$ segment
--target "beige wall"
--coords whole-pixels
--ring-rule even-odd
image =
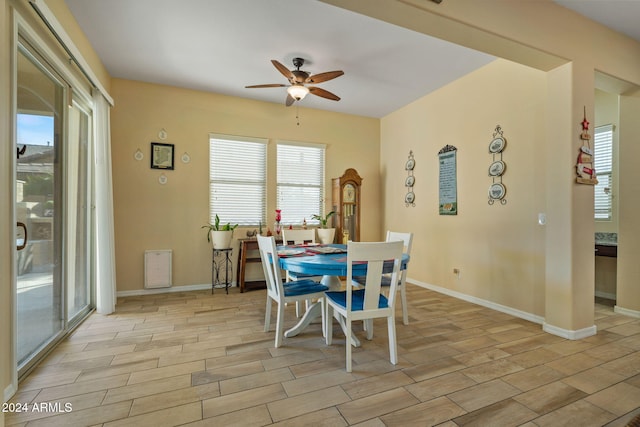
[[[544,157],[539,145],[544,138],[546,77],[543,72],[504,60],[497,60],[477,71],[383,118],[381,123],[381,169],[383,177],[385,215],[384,222],[388,228],[415,233],[409,277],[415,280],[490,301],[540,316],[544,316],[544,228],[537,224],[537,212],[544,212]],[[448,144],[457,147],[457,187],[459,212],[457,216],[441,216],[438,212],[438,151]],[[502,127],[507,144],[502,157],[507,166],[503,181],[507,189],[505,205],[488,203],[488,189],[493,180],[487,174],[493,158],[487,150],[497,124]],[[409,150],[413,150],[416,160],[416,207],[406,207],[403,202],[405,171],[404,166]],[[452,273],[454,268],[460,269],[460,277]]]
[[[638,260],[640,252],[640,197],[638,197],[638,182],[640,182],[640,169],[637,164],[640,157],[640,120],[640,94],[636,93],[635,96],[620,96],[620,157],[619,220],[617,269],[617,305],[616,309],[631,310],[636,314],[640,311],[640,285],[638,279],[640,275],[640,264]]]
[[[145,250],[173,249],[173,285],[178,286],[211,283],[211,254],[202,225],[209,221],[208,198],[208,134],[216,133],[265,138],[269,138],[269,159],[268,176],[270,191],[267,209],[269,226],[274,221],[275,197],[275,144],[278,139],[327,144],[326,161],[327,209],[331,208],[331,178],[338,177],[348,168],[354,167],[363,178],[363,200],[362,240],[377,240],[381,235],[379,160],[379,120],[300,108],[300,126],[296,124],[296,110],[282,105],[131,81],[114,79],[111,90],[117,104],[112,111],[112,149],[115,219],[117,291],[141,291],[144,283],[143,258]],[[165,186],[158,183],[160,172],[149,168],[150,141],[158,142],[158,132],[165,128],[169,137],[163,142],[175,144],[176,169],[164,172],[169,181]],[[144,152],[145,159],[137,162],[133,156],[138,147]],[[188,164],[182,163],[179,159],[187,151],[193,160]],[[245,237],[246,229],[237,229],[234,237]]]

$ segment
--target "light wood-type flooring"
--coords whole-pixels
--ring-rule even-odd
[[[598,335],[573,342],[544,332],[540,325],[409,284],[408,290],[410,325],[402,325],[399,306],[397,327],[399,362],[395,367],[389,363],[385,320],[375,321],[374,340],[366,341],[360,323],[353,328],[364,344],[353,351],[353,373],[345,372],[344,336],[334,321],[334,345],[325,346],[319,322],[275,350],[273,332],[263,333],[265,290],[257,290],[241,294],[233,287],[227,296],[223,290],[165,294],[119,298],[115,315],[92,315],[23,381],[11,402],[25,404],[28,412],[5,414],[5,425],[48,426],[323,426],[623,426],[640,412],[640,320],[616,314],[610,305],[594,304]],[[287,328],[295,322],[294,307],[286,307]],[[44,402],[54,413],[35,411]]]

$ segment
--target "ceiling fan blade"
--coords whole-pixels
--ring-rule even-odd
[[[287,94],[286,101],[285,100],[285,105],[288,107],[292,105],[295,101],[295,99],[289,94]]]
[[[271,60],[272,64],[276,67],[281,74],[290,81],[294,81],[295,77],[291,71],[285,66],[281,63],[276,60]]]
[[[245,86],[245,88],[262,88],[281,87],[285,87],[288,85],[282,84],[260,84],[262,85],[257,85]]]
[[[306,82],[309,83],[318,83],[330,80],[338,77],[343,75],[345,73],[344,72],[340,70],[335,70],[337,71],[333,71],[316,74],[309,77]]]
[[[324,98],[336,101],[340,101],[340,97],[339,97],[332,93],[328,91],[321,88],[315,87],[309,87],[309,91],[313,94]]]

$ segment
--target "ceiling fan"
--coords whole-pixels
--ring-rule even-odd
[[[287,97],[285,102],[286,106],[290,106],[296,101],[300,101],[309,93],[338,102],[341,98],[328,91],[318,87],[312,86],[305,86],[305,84],[314,84],[324,82],[339,77],[345,73],[341,70],[326,72],[313,75],[300,69],[304,64],[305,60],[302,58],[293,58],[293,65],[297,68],[294,70],[290,70],[281,63],[276,60],[271,60],[272,63],[280,73],[288,79],[291,85],[279,84],[268,84],[245,86],[245,88],[258,88],[287,87]]]

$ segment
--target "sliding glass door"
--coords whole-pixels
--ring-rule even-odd
[[[17,249],[17,352],[18,366],[22,366],[60,334],[64,329],[63,296],[63,198],[63,130],[66,87],[61,79],[23,45],[19,45],[17,57],[17,92],[16,173],[15,206],[17,221],[25,231],[22,244]]]
[[[18,232],[16,252],[16,339],[18,372],[21,377],[53,345],[89,313],[93,306],[92,251],[92,181],[91,154],[93,130],[91,100],[75,91],[47,61],[26,40],[20,39],[17,50],[16,89],[16,140],[15,209]]]

